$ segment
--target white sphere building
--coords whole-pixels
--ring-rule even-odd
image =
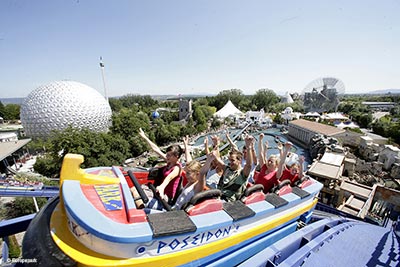
[[[70,125],[74,128],[82,129],[87,128],[96,132],[107,132],[111,124],[111,120],[112,112],[110,106],[103,96],[93,88],[78,82],[70,81],[57,81],[46,85],[41,86],[30,93],[22,104],[20,113],[21,121],[27,136],[34,138],[41,137],[48,137],[52,130],[62,130],[66,128]]]

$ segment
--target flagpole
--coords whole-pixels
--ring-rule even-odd
[[[108,98],[107,93],[105,80],[104,69],[104,64],[102,60],[102,58],[100,55],[100,64],[102,76],[102,78],[104,89],[104,96],[108,103]]]

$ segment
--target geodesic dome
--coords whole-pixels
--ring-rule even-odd
[[[111,124],[111,118],[112,112],[109,104],[101,94],[94,89],[81,83],[72,81],[57,81],[39,87],[30,93],[23,103],[21,107],[20,117],[27,136],[34,137],[45,137],[49,136],[52,130],[62,130],[66,128],[70,125],[74,128],[82,129],[87,128],[96,132],[106,132],[109,128]]]

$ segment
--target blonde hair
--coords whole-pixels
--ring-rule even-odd
[[[185,170],[195,172],[199,172],[202,166],[200,162],[196,160],[194,160],[190,161],[190,162],[186,164],[185,169]]]
[[[268,158],[268,160],[274,160],[275,164],[278,164],[279,162],[279,157],[278,156],[273,154],[274,155],[270,155]]]

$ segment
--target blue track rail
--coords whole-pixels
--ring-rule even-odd
[[[400,242],[396,229],[386,228],[351,219],[339,217],[330,217],[315,222],[278,241],[240,264],[239,266],[265,266],[269,267],[280,266],[303,266],[399,266]]]
[[[50,198],[56,196],[58,196],[60,190],[56,187],[52,187],[48,188],[45,187],[41,189],[35,189],[27,187],[28,188],[22,188],[16,189],[11,186],[8,186],[10,187],[0,189],[0,197],[43,197]]]

